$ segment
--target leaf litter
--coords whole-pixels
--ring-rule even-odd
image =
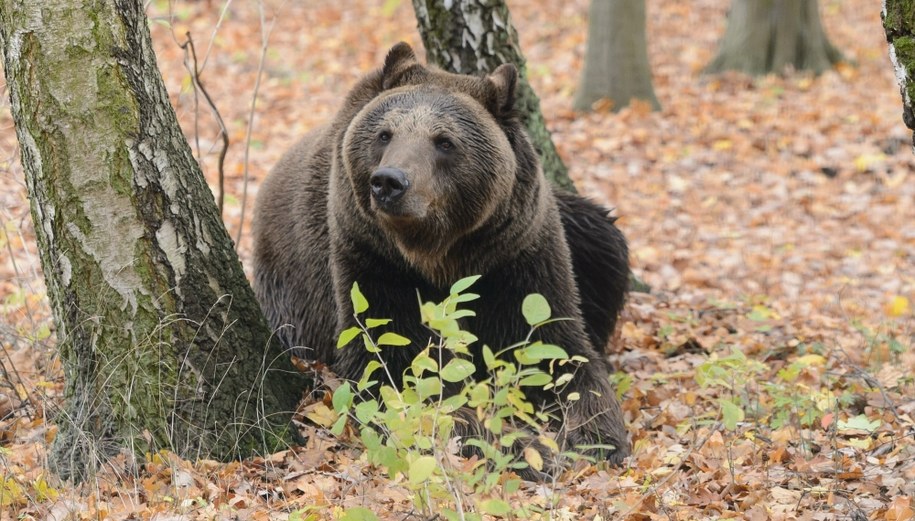
[[[915,519],[915,324],[911,302],[915,297],[915,162],[879,19],[879,5],[864,0],[820,1],[828,36],[852,61],[818,77],[797,73],[753,79],[739,74],[701,75],[724,29],[728,1],[648,2],[649,54],[661,112],[637,102],[614,115],[606,102],[587,115],[570,110],[586,39],[587,1],[509,3],[535,86],[557,145],[580,192],[614,209],[631,245],[633,271],[653,288],[651,294],[632,294],[609,356],[631,379],[622,400],[635,451],[622,469],[580,463],[553,484],[526,483],[512,500],[543,505],[550,519],[865,519],[900,521]],[[333,410],[329,397],[318,394],[295,415],[307,444],[242,462],[188,461],[169,453],[151,454],[139,462],[122,454],[105,466],[91,483],[79,486],[59,482],[47,469],[48,449],[56,431],[49,419],[62,394],[62,379],[9,108],[0,111],[0,333],[4,378],[0,386],[0,515],[29,519],[335,519],[362,506],[383,519],[420,519],[405,484],[366,464],[354,439],[327,434]],[[409,1],[292,3],[269,0],[263,5],[270,32],[250,149],[251,194],[285,149],[302,133],[330,119],[352,82],[380,63],[387,48],[402,39],[421,49]],[[257,3],[232,2],[220,22],[221,2],[153,1],[148,8],[160,68],[189,141],[199,148],[206,177],[215,188],[219,130],[204,106],[195,119],[194,96],[178,43],[189,30],[207,59],[202,78],[227,124],[231,145],[226,161],[226,225],[234,237],[239,226],[245,136],[262,35]],[[250,269],[250,207],[242,224],[241,257]]]

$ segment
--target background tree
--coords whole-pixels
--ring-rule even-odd
[[[903,100],[903,120],[908,128],[915,131],[915,112],[913,112],[913,99],[915,99],[915,58],[915,14],[912,10],[910,2],[899,0],[885,0],[884,9],[881,13],[889,47],[889,52]],[[913,134],[913,143],[915,143],[915,134]]]
[[[141,452],[169,448],[186,457],[231,458],[258,450],[272,451],[290,435],[290,413],[301,393],[301,382],[271,336],[216,209],[214,201],[180,129],[157,68],[142,0],[100,0],[92,3],[56,0],[0,0],[0,36],[6,75],[46,283],[55,318],[67,390],[50,464],[65,478],[82,478],[99,456],[124,446]]]
[[[733,0],[728,17],[727,29],[719,45],[718,54],[706,68],[706,72],[713,73],[729,70],[736,70],[752,75],[763,75],[771,72],[780,73],[790,66],[797,70],[807,70],[819,73],[829,69],[842,59],[842,55],[830,42],[824,31],[820,18],[817,0]]]
[[[617,111],[628,105],[632,98],[648,101],[655,110],[661,109],[652,87],[651,72],[647,53],[646,30],[646,9],[644,0],[592,0],[589,9],[587,49],[579,88],[573,103],[575,110],[590,110],[594,102],[604,98],[613,101],[613,110]]]
[[[526,61],[521,52],[517,32],[511,23],[508,7],[503,0],[412,0],[420,32],[429,62],[451,72],[466,74],[490,73],[502,63],[513,63],[519,70],[518,98],[516,104],[532,141],[540,156],[544,172],[548,178],[558,186],[574,191],[574,187],[568,176],[567,169],[555,148],[540,108],[540,101],[528,82],[526,76]]]

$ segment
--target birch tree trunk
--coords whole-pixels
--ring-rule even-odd
[[[430,62],[447,71],[464,74],[490,73],[502,63],[512,63],[520,70],[516,104],[533,144],[539,155],[546,177],[558,186],[574,191],[574,187],[568,176],[567,170],[552,141],[540,108],[540,101],[528,82],[526,76],[526,61],[521,52],[517,32],[511,23],[508,7],[503,0],[412,0],[420,33]]]
[[[782,73],[789,67],[799,70],[808,70],[818,74],[827,70],[842,59],[842,55],[830,42],[824,31],[820,18],[817,0],[733,0],[728,18],[727,30],[721,41],[718,54],[706,68],[706,72],[715,73],[727,70],[736,70],[752,75],[763,75],[771,72]]]
[[[180,129],[156,65],[142,0],[0,0],[0,40],[43,269],[54,314],[67,391],[52,451],[52,466],[65,478],[82,479],[107,455],[124,448],[140,453],[168,448],[186,457],[233,458],[259,451],[273,451],[293,434],[289,418],[303,387],[287,358],[273,341],[197,164]]]
[[[654,110],[659,110],[660,106],[653,89],[647,51],[645,0],[591,0],[589,12],[587,49],[579,88],[573,103],[575,110],[589,111],[593,103],[606,98],[613,102],[613,110],[617,111],[629,105],[631,99],[647,100]]]
[[[883,4],[882,17],[888,43],[890,56],[902,97],[903,105],[903,121],[909,129],[915,131],[915,114],[913,104],[915,97],[915,11],[913,11],[912,2],[908,0],[885,0]],[[915,134],[913,134],[913,143],[915,143]]]

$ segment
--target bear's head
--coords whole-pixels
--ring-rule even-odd
[[[396,246],[406,259],[415,265],[442,258],[457,241],[485,225],[501,207],[505,207],[512,198],[519,176],[530,177],[537,169],[535,157],[513,111],[517,73],[513,65],[502,65],[485,78],[452,74],[421,65],[408,44],[397,44],[387,55],[378,85],[380,90],[353,118],[343,136],[340,158],[361,213],[373,222]]]

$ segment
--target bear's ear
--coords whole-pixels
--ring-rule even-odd
[[[515,103],[517,80],[518,74],[517,69],[513,64],[507,63],[499,66],[492,74],[488,76],[488,80],[493,84],[495,97],[493,111],[497,115],[506,115],[512,112]]]
[[[391,48],[388,52],[382,69],[383,87],[386,90],[398,86],[403,75],[413,66],[418,64],[415,54],[410,45],[405,42],[400,42]]]

